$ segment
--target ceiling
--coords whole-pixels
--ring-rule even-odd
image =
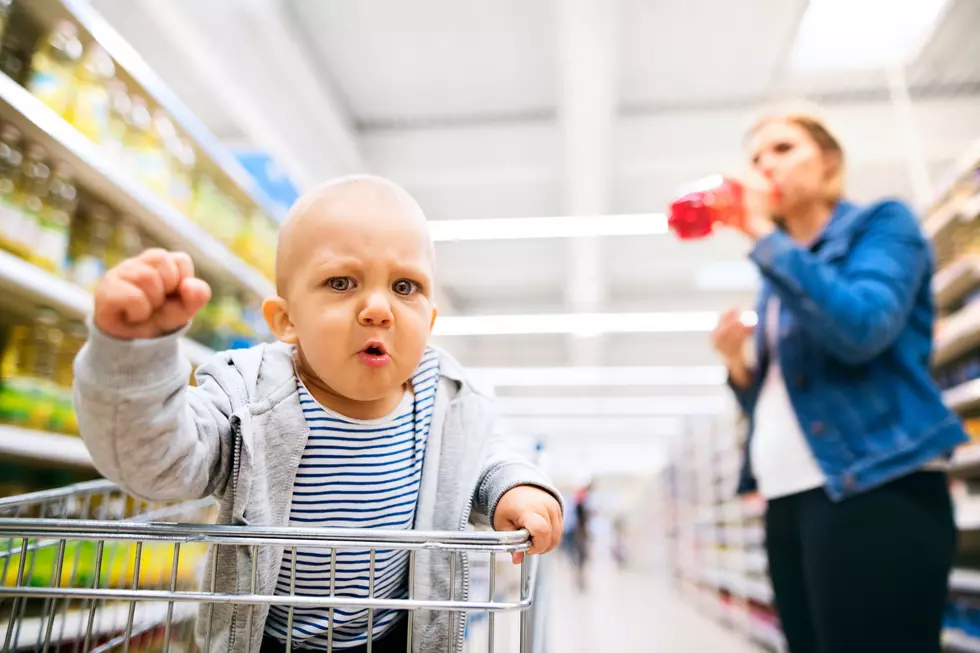
[[[745,163],[740,138],[761,106],[780,99],[804,97],[818,102],[848,150],[848,195],[857,200],[896,194],[921,207],[980,128],[980,1],[952,0],[918,57],[903,71],[911,98],[911,129],[890,101],[888,76],[882,71],[800,75],[785,63],[808,0],[494,0],[362,0],[335,3],[321,0],[91,0],[208,127],[230,144],[253,144],[271,152],[301,187],[343,172],[372,171],[396,179],[415,195],[432,220],[660,212],[680,184],[710,172],[736,170]],[[681,244],[668,235],[592,239],[585,243],[562,239],[455,242],[438,244],[441,314],[464,315],[721,310],[733,305],[751,308],[754,282],[744,265],[747,242],[727,233],[702,242]],[[716,364],[704,332],[608,335],[590,338],[559,335],[451,337],[439,340],[466,364],[474,367],[687,366]],[[677,399],[675,416],[539,415],[507,415],[515,404],[501,404],[509,430],[549,439],[558,460],[578,471],[654,465],[664,438],[679,432],[693,403]],[[633,397],[626,407],[652,405],[661,397],[724,397],[719,386],[683,387],[667,385],[626,387],[497,387],[502,398],[579,397]]]

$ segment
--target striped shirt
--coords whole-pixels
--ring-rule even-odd
[[[406,530],[413,528],[425,449],[438,380],[438,353],[428,348],[411,380],[411,388],[393,413],[377,420],[354,420],[321,406],[300,382],[300,401],[311,433],[298,469],[290,508],[290,526]],[[329,549],[297,548],[295,570],[295,594],[303,596],[328,596],[330,592],[330,571],[331,555]],[[334,588],[338,597],[369,597],[369,551],[337,549]],[[408,551],[376,550],[374,598],[407,599]],[[293,643],[304,648],[326,649],[330,619],[328,608],[294,608]],[[334,610],[333,645],[337,650],[367,643],[368,610]],[[285,642],[288,622],[288,607],[272,605],[265,629],[265,633]],[[403,612],[375,609],[373,617],[373,638],[378,639],[395,624]],[[275,591],[276,595],[289,595],[293,554],[286,548]]]

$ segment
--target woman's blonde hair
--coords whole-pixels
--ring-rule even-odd
[[[840,200],[844,191],[845,162],[844,151],[838,140],[814,109],[798,106],[778,108],[767,112],[757,119],[746,133],[746,140],[751,137],[767,124],[779,122],[795,125],[803,129],[815,143],[824,155],[833,157],[837,163],[835,171],[827,182],[826,190],[828,202],[833,204]]]

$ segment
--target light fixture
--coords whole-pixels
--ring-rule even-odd
[[[558,387],[593,386],[598,387],[629,386],[716,386],[724,384],[727,376],[725,368],[720,365],[701,366],[616,366],[594,367],[509,367],[470,368],[469,372],[474,378],[495,387],[539,387],[554,386]]]
[[[588,313],[517,315],[452,316],[440,317],[436,322],[433,334],[437,336],[480,336],[503,335],[565,334],[664,333],[686,333],[709,332],[718,324],[719,315],[718,311],[678,311],[672,312],[624,313]],[[742,322],[748,326],[754,326],[757,322],[757,315],[752,311],[745,311],[742,315]]]
[[[625,214],[581,216],[502,218],[450,220],[434,220],[429,222],[429,229],[434,242],[443,242],[478,240],[506,240],[585,237],[654,235],[664,234],[667,230],[666,216],[661,213],[648,214]]]
[[[916,57],[932,33],[939,18],[948,4],[948,0],[916,0],[912,2],[896,3],[892,0],[810,0],[799,26],[790,56],[790,67],[800,71],[865,70],[907,65]]]

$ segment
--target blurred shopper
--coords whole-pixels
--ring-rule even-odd
[[[579,489],[575,494],[573,501],[573,515],[571,536],[567,538],[573,563],[576,571],[576,582],[579,589],[583,591],[586,589],[586,575],[589,556],[590,542],[590,503],[592,491],[592,483]]]
[[[944,467],[950,451],[966,439],[957,417],[945,407],[929,372],[934,313],[930,293],[932,262],[930,247],[909,207],[891,198],[860,206],[843,199],[844,153],[837,140],[818,119],[808,115],[786,114],[764,117],[746,135],[752,170],[744,176],[746,217],[742,230],[754,243],[749,255],[763,278],[755,330],[742,325],[736,309],[723,316],[711,341],[728,367],[730,386],[751,422],[739,492],[758,490],[768,501],[766,524],[769,565],[778,610],[791,653],[838,653],[874,651],[940,652],[940,632],[949,574],[955,552],[956,531]],[[757,363],[751,363],[742,352],[753,330]]]

